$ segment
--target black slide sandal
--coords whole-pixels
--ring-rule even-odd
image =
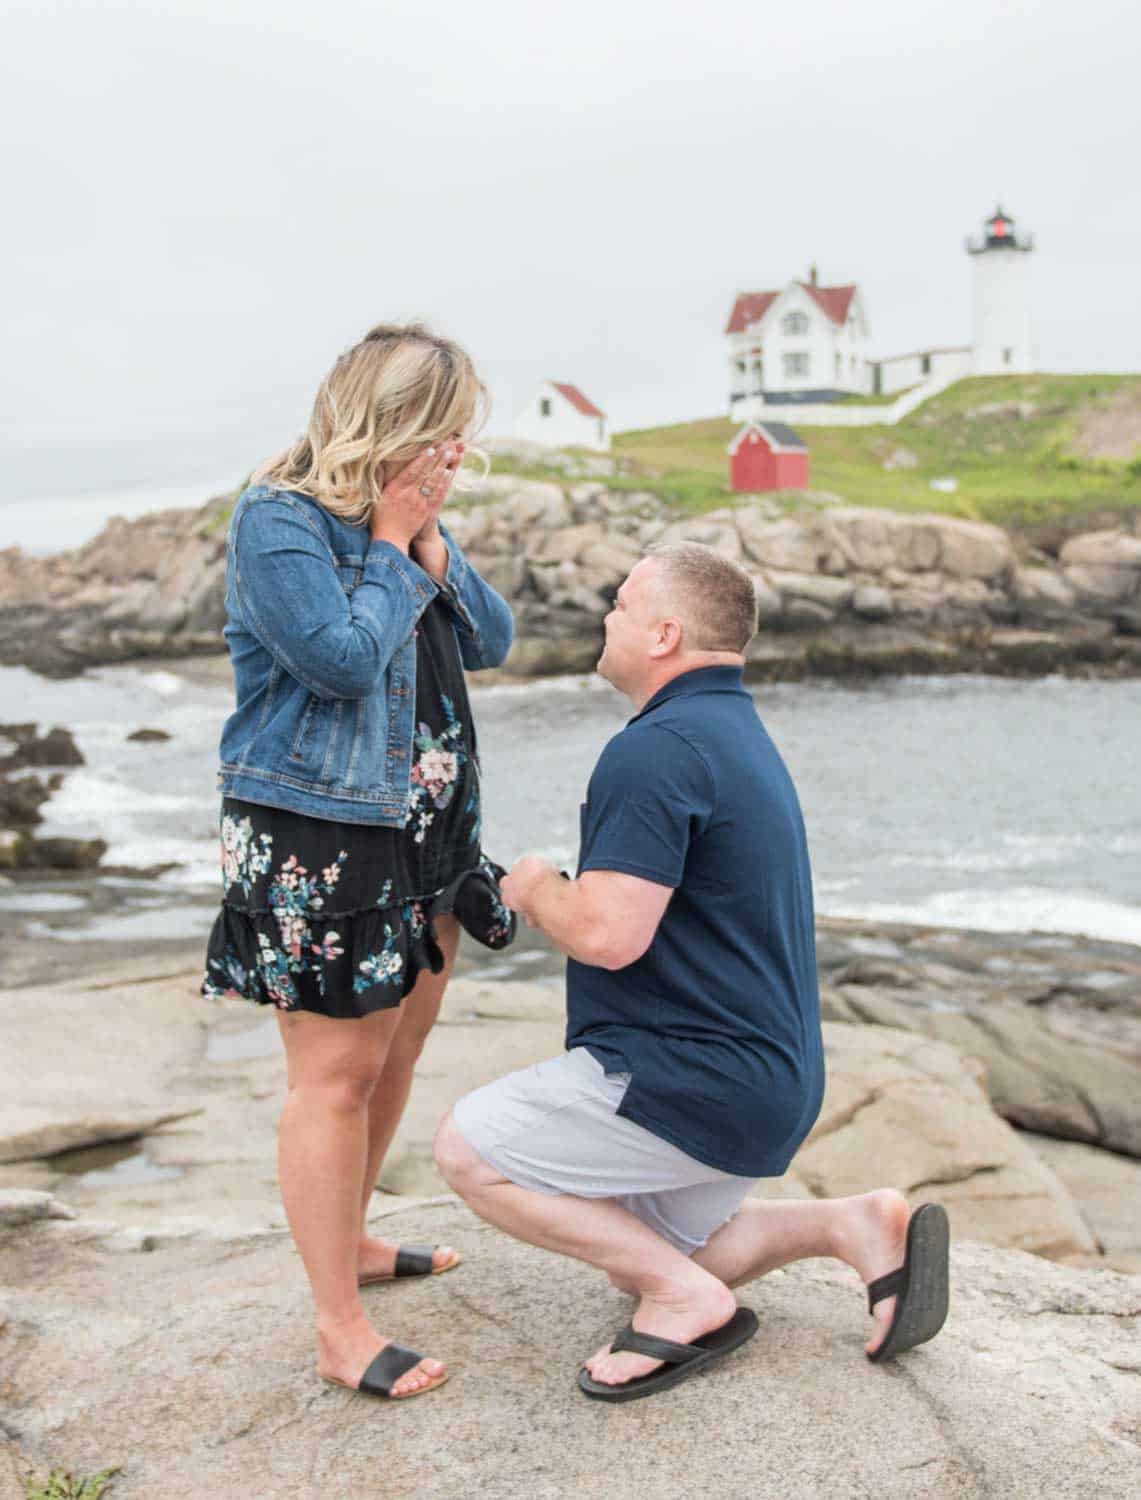
[[[915,1210],[908,1223],[904,1265],[868,1284],[869,1313],[879,1301],[894,1295],[898,1298],[888,1333],[878,1348],[866,1356],[873,1362],[883,1361],[931,1339],[941,1330],[947,1316],[949,1301],[949,1222],[945,1210],[938,1204],[924,1204]]]
[[[462,1257],[455,1252],[452,1259],[438,1267],[433,1264],[434,1247],[424,1246],[406,1246],[398,1248],[392,1275],[373,1275],[358,1278],[358,1286],[363,1287],[400,1278],[425,1276],[442,1274],[460,1264]]]
[[[759,1326],[756,1313],[740,1306],[728,1322],[687,1345],[636,1332],[630,1325],[620,1332],[611,1344],[611,1352],[631,1352],[666,1361],[662,1368],[619,1385],[596,1382],[585,1368],[580,1370],[577,1378],[579,1387],[588,1397],[609,1402],[622,1402],[650,1395],[678,1384],[736,1349],[753,1337]]]
[[[353,1387],[342,1381],[322,1376],[326,1383],[365,1394],[395,1400],[412,1399],[442,1385],[447,1379],[447,1374],[431,1377],[426,1385],[404,1395],[392,1397],[393,1388],[403,1375],[417,1366],[425,1356],[394,1341],[386,1345],[375,1357],[363,1373],[357,1386]]]

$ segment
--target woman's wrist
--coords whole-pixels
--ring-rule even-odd
[[[408,557],[410,546],[410,540],[405,536],[384,528],[374,528],[371,533],[371,538],[374,543],[379,541],[388,543]]]
[[[415,561],[438,582],[443,583],[446,579],[448,560],[447,546],[436,522],[433,522],[430,528],[426,527],[411,540],[410,554]]]

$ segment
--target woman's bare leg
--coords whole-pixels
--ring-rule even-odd
[[[453,916],[438,917],[435,930],[444,958],[444,967],[438,975],[422,970],[412,991],[401,1004],[398,1024],[391,1040],[380,1077],[368,1105],[368,1146],[361,1206],[361,1235],[359,1245],[358,1269],[361,1276],[388,1276],[393,1272],[398,1245],[367,1233],[367,1214],[382,1165],[403,1115],[412,1085],[414,1069],[440,1010],[442,999],[453,970],[459,942],[460,925]],[[443,1266],[454,1257],[450,1246],[438,1246],[434,1254],[434,1265]]]
[[[319,1373],[354,1387],[387,1340],[372,1327],[361,1303],[357,1283],[357,1255],[360,1233],[360,1206],[368,1148],[368,1106],[400,1019],[394,1008],[359,1020],[334,1019],[306,1012],[281,1012],[279,1020],[287,1057],[288,1092],[279,1127],[279,1177],[286,1214],[310,1282],[315,1305],[319,1345]],[[395,1395],[411,1394],[445,1371],[438,1361],[427,1359],[396,1382]]]

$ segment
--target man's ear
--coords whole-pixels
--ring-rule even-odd
[[[657,631],[657,637],[649,653],[653,659],[663,659],[679,651],[682,644],[682,626],[678,620],[670,618],[660,622]]]

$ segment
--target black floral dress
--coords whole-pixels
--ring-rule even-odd
[[[286,1010],[303,1010],[350,1019],[398,1005],[424,970],[439,972],[444,961],[435,933],[435,918],[453,912],[471,935],[490,948],[504,948],[515,936],[515,917],[500,900],[498,881],[504,872],[482,854],[478,752],[463,672],[446,602],[437,596],[423,613],[416,631],[416,718],[408,815],[404,828],[365,826],[317,818],[243,800],[224,798],[221,816],[223,902],[209,939],[202,993],[210,998],[232,993]]]

